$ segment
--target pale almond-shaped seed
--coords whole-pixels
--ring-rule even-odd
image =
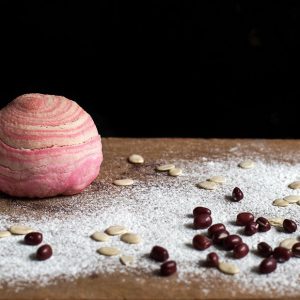
[[[121,252],[118,248],[112,247],[102,247],[98,249],[97,252],[102,255],[109,256],[115,256],[120,254]]]
[[[156,170],[161,172],[168,171],[175,168],[175,165],[173,164],[166,164],[164,165],[160,165],[156,167]]]
[[[177,177],[178,176],[182,175],[183,172],[182,169],[178,168],[174,168],[170,170],[169,170],[168,174],[171,176]]]
[[[118,225],[114,225],[112,226],[111,226],[105,230],[105,234],[106,233],[109,235],[115,236],[116,235],[120,235],[128,232],[128,231],[124,226]]]
[[[2,238],[6,237],[11,236],[11,232],[9,231],[0,231],[0,238]]]
[[[289,202],[288,202],[283,199],[278,199],[274,200],[272,204],[275,206],[280,207],[285,207],[289,205]]]
[[[129,156],[128,160],[130,163],[137,164],[142,164],[144,163],[144,159],[141,155],[135,154],[133,154]]]
[[[34,231],[33,229],[27,226],[21,225],[14,225],[10,227],[9,230],[12,234],[17,235],[25,235],[29,233]]]
[[[268,220],[271,226],[277,227],[281,227],[281,228],[283,227],[283,223],[284,219],[277,217],[279,218],[268,218]]]
[[[251,169],[255,167],[255,163],[251,160],[244,160],[246,161],[242,161],[241,164],[240,162],[238,166],[241,168],[246,169]]]
[[[130,244],[137,244],[141,242],[141,237],[139,235],[132,233],[126,233],[122,235],[121,238],[122,241],[127,243]]]
[[[296,202],[300,201],[300,196],[298,195],[290,195],[283,198],[283,199],[288,202],[291,203],[298,203]]]
[[[214,176],[208,179],[208,181],[214,182],[220,184],[222,184],[226,182],[226,178],[222,176]]]
[[[119,180],[115,180],[114,183],[113,181],[114,185],[121,186],[129,186],[134,184],[134,181],[131,179],[117,179]]]
[[[214,190],[220,185],[216,183],[211,181],[204,181],[199,183],[196,185],[200,188],[208,190]]]
[[[294,189],[300,189],[300,181],[296,181],[291,183],[288,185],[289,188]]]
[[[95,231],[97,232],[94,232],[91,236],[92,239],[96,241],[104,242],[109,240],[110,236],[103,232]]]
[[[124,255],[120,257],[120,261],[122,264],[127,266],[128,265],[132,264],[134,260],[134,258],[135,257],[131,256]]]
[[[219,270],[224,273],[226,274],[233,275],[239,273],[240,270],[239,269],[236,265],[225,262],[220,262],[218,266]]]
[[[280,246],[290,250],[292,249],[293,245],[299,242],[299,240],[295,238],[288,238],[280,242]]]

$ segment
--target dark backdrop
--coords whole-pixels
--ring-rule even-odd
[[[171,136],[300,138],[299,102],[300,96],[299,73],[300,1],[136,1],[0,1],[0,64],[1,84],[0,95],[1,107],[20,94],[28,92],[37,92],[63,95],[79,102],[94,118],[102,136]]]

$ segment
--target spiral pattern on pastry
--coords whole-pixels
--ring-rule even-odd
[[[101,140],[96,127],[90,115],[83,110],[77,103],[64,97],[60,96],[37,94],[26,94],[16,98],[0,111],[0,191],[13,196],[26,197],[48,197],[62,194],[69,195],[79,193],[98,176],[103,157],[102,152]]]

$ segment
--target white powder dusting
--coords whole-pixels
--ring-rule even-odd
[[[206,232],[206,230],[195,230],[191,228],[193,220],[190,216],[195,206],[204,206],[211,209],[214,223],[224,223],[230,233],[241,233],[241,228],[234,225],[237,213],[244,211],[252,212],[256,216],[289,218],[298,222],[300,214],[300,206],[296,204],[283,208],[271,205],[274,199],[292,194],[299,194],[299,191],[292,191],[287,186],[291,182],[300,178],[300,164],[267,163],[262,161],[256,161],[255,169],[243,170],[236,165],[241,161],[233,159],[221,161],[180,161],[175,164],[184,170],[184,174],[177,179],[144,167],[149,175],[149,181],[137,181],[133,187],[118,187],[108,184],[105,190],[89,190],[81,195],[70,197],[68,206],[46,214],[42,218],[38,218],[26,208],[26,202],[24,202],[24,214],[13,219],[43,233],[45,243],[51,244],[54,254],[52,258],[42,262],[31,259],[37,248],[22,244],[23,237],[16,236],[0,239],[0,283],[15,287],[22,283],[37,281],[43,286],[60,277],[71,279],[96,273],[120,271],[131,272],[138,269],[144,272],[150,273],[159,268],[159,264],[150,260],[147,256],[154,245],[160,245],[168,249],[170,257],[178,263],[178,280],[187,281],[196,276],[221,277],[223,281],[233,282],[243,290],[248,292],[276,290],[277,295],[294,295],[300,293],[299,280],[300,276],[299,259],[293,258],[283,264],[279,264],[275,272],[268,275],[259,275],[256,268],[262,260],[252,251],[244,258],[240,260],[233,259],[229,252],[217,249],[213,246],[204,251],[197,251],[191,247],[192,238],[197,233]],[[97,242],[88,237],[96,230],[104,230],[111,225],[123,225],[143,237],[143,243],[136,245],[130,245],[120,241],[120,237],[113,237],[107,242]],[[204,260],[210,251],[216,251],[222,260],[231,261],[239,266],[241,273],[234,276],[223,275],[217,269],[209,269],[199,266],[199,261]],[[286,237],[299,237],[299,233],[289,234],[272,229],[265,233],[259,233],[249,237],[242,235],[243,240],[255,251],[258,242],[264,241],[275,247]],[[102,246],[112,246],[120,248],[123,255],[133,255],[136,259],[134,267],[126,267],[121,265],[118,257],[103,257],[95,251]],[[196,187],[197,183],[215,175],[226,176],[227,182],[214,191],[203,190]],[[241,202],[232,202],[226,198],[236,186],[242,189],[245,197]],[[0,230],[8,228],[12,223],[11,217],[2,211],[0,221]]]

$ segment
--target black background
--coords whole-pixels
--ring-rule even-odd
[[[29,92],[37,92],[63,95],[76,101],[93,116],[102,136],[155,136],[300,138],[299,111],[300,88],[299,77],[300,1],[80,1],[0,1],[0,72],[1,76],[0,103],[2,107],[18,95]]]

